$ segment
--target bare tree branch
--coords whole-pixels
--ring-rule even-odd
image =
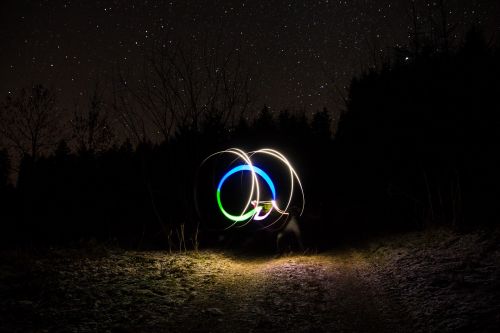
[[[22,89],[12,97],[7,97],[2,107],[0,114],[0,133],[3,137],[5,142],[22,156],[29,155],[35,160],[42,154],[55,145],[62,136],[62,130],[60,126],[60,111],[56,105],[56,96],[52,91],[40,85],[34,85],[28,89]]]

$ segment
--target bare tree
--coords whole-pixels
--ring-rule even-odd
[[[28,89],[22,89],[12,97],[7,97],[0,111],[0,133],[3,137],[9,148],[13,148],[22,156],[30,155],[35,160],[43,153],[55,145],[62,136],[60,124],[60,111],[57,107],[55,94],[50,90],[41,85],[34,85]]]
[[[114,91],[121,93],[115,97],[116,104],[123,104],[118,109],[121,122],[136,138],[150,123],[157,133],[161,135],[162,140],[168,141],[176,128],[182,127],[198,130],[202,119],[217,118],[221,125],[231,127],[247,109],[250,103],[251,81],[250,71],[243,65],[240,48],[235,46],[224,52],[220,43],[212,47],[208,46],[208,41],[204,47],[188,49],[177,43],[171,43],[167,41],[161,41],[153,44],[151,50],[144,60],[138,79],[126,79],[120,74]],[[128,107],[123,106],[127,97]],[[135,108],[130,107],[135,104]]]
[[[240,45],[233,45],[227,52],[223,52],[218,40],[216,47],[211,47],[205,46],[203,56],[206,79],[206,102],[204,103],[205,111],[221,120],[222,125],[232,127],[247,110],[251,101],[251,94],[252,90],[250,70],[244,63],[241,56],[242,53]]]
[[[115,117],[122,126],[131,142],[135,142],[137,144],[148,142],[147,127],[146,122],[142,113],[138,107],[134,97],[127,81],[124,77],[123,73],[118,69],[112,80],[112,101],[111,106]]]
[[[456,28],[456,24],[450,24],[449,15],[449,10],[448,1],[444,0],[436,0],[433,4],[415,0],[409,0],[409,7],[408,9],[409,17],[412,21],[411,28],[409,32],[410,42],[416,56],[425,48],[429,48],[433,51],[438,51],[448,55],[451,45],[450,37]]]
[[[73,138],[79,151],[84,151],[99,152],[108,148],[112,142],[114,135],[110,122],[106,103],[104,101],[104,92],[100,87],[99,82],[96,82],[88,97],[88,105],[84,109],[75,103],[73,118],[71,122]]]
[[[410,44],[412,45],[414,54],[415,56],[419,54],[421,45],[421,40],[420,42],[422,32],[421,29],[420,19],[419,14],[417,10],[415,0],[409,0],[409,6],[408,15],[411,20],[411,28],[409,34]]]
[[[437,0],[438,12],[439,10],[438,16],[440,23],[440,27],[439,32],[441,48],[445,54],[449,54],[450,44],[450,37],[453,32],[456,26],[450,26],[448,15],[449,9],[447,4],[448,2],[444,0]]]
[[[11,164],[10,160],[9,155],[6,149],[1,149],[0,147],[0,192],[5,189],[9,182],[9,179]]]

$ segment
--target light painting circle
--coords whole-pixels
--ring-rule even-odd
[[[302,215],[305,205],[305,198],[302,183],[297,173],[286,157],[277,150],[265,148],[249,152],[248,153],[238,148],[232,148],[217,152],[207,157],[202,163],[202,165],[208,160],[222,154],[229,154],[237,156],[231,164],[238,160],[244,163],[233,167],[226,172],[219,181],[216,191],[216,201],[219,209],[224,217],[232,223],[228,228],[235,226],[244,226],[253,221],[261,222],[265,228],[269,227],[281,220],[285,216],[289,215],[288,209],[290,208],[295,191],[298,187],[301,195],[300,199],[302,204],[300,215]],[[244,207],[240,214],[229,213],[223,206],[221,198],[221,191],[227,179],[239,172],[249,172],[251,177],[251,184],[248,191],[248,196],[245,202]],[[253,164],[252,159],[258,155],[262,155],[268,158],[275,159],[287,169],[290,182],[288,186],[290,190],[287,196],[284,196],[281,201],[278,200],[276,186],[271,177],[267,172],[263,170],[262,165],[258,167]],[[269,188],[271,195],[270,200],[261,200],[261,189],[259,183],[259,178],[264,181],[265,185]],[[274,220],[268,217],[275,216]]]
[[[238,222],[244,221],[249,219],[261,212],[260,206],[257,206],[252,209],[244,214],[238,216],[229,214],[223,207],[221,200],[221,190],[222,186],[227,179],[232,175],[240,171],[249,171],[254,172],[263,178],[266,182],[272,192],[273,202],[276,198],[276,192],[274,184],[266,172],[259,168],[255,166],[252,167],[248,165],[240,165],[235,167],[226,173],[221,179],[217,188],[217,193],[216,195],[219,208],[225,217],[233,221]]]

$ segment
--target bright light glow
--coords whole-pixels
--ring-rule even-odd
[[[220,194],[223,183],[232,175],[240,171],[248,171],[255,172],[265,180],[270,188],[272,193],[273,199],[274,200],[276,196],[276,191],[273,183],[269,176],[263,170],[259,168],[254,166],[252,167],[248,165],[242,165],[235,167],[226,173],[220,181],[218,186],[216,195],[218,204],[221,211],[227,218],[236,222],[247,220],[254,216],[254,215],[259,216],[259,219],[264,219],[259,214],[263,207],[254,205],[256,207],[244,214],[239,216],[232,215],[224,210],[221,200],[221,196]],[[270,211],[266,216],[267,217],[269,215]],[[253,203],[256,201],[252,201],[252,205]]]
[[[265,227],[269,227],[280,220],[285,215],[289,215],[288,210],[291,204],[295,187],[295,181],[300,187],[302,207],[300,213],[302,215],[305,204],[305,198],[302,185],[297,173],[283,154],[275,150],[266,148],[247,153],[240,149],[236,148],[231,148],[213,154],[206,158],[202,164],[212,157],[222,154],[232,154],[237,156],[233,162],[241,159],[244,163],[229,170],[219,181],[216,193],[216,197],[219,208],[224,216],[233,222],[229,227],[231,227],[237,224],[243,226],[253,220],[258,221],[263,221],[274,211],[278,214],[277,218]],[[231,176],[239,172],[243,172],[247,171],[251,173],[251,183],[248,198],[241,213],[238,215],[231,214],[224,209],[221,199],[221,190],[226,180]],[[276,187],[270,176],[262,169],[253,165],[252,158],[258,154],[266,155],[278,160],[288,168],[290,179],[290,191],[286,200],[286,204],[282,210],[278,205],[276,197]],[[272,200],[260,201],[261,195],[257,176],[264,180],[271,192]]]

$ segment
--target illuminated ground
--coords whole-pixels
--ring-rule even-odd
[[[276,332],[348,332],[469,331],[490,332],[499,331],[500,313],[500,250],[497,236],[481,234],[462,236],[440,232],[436,235],[418,234],[371,244],[363,249],[347,250],[318,255],[271,258],[243,258],[215,252],[206,252],[170,255],[160,252],[87,251],[61,250],[38,255],[8,252],[1,254],[0,297],[0,332],[60,331],[161,332],[196,331],[235,332],[269,331]]]

